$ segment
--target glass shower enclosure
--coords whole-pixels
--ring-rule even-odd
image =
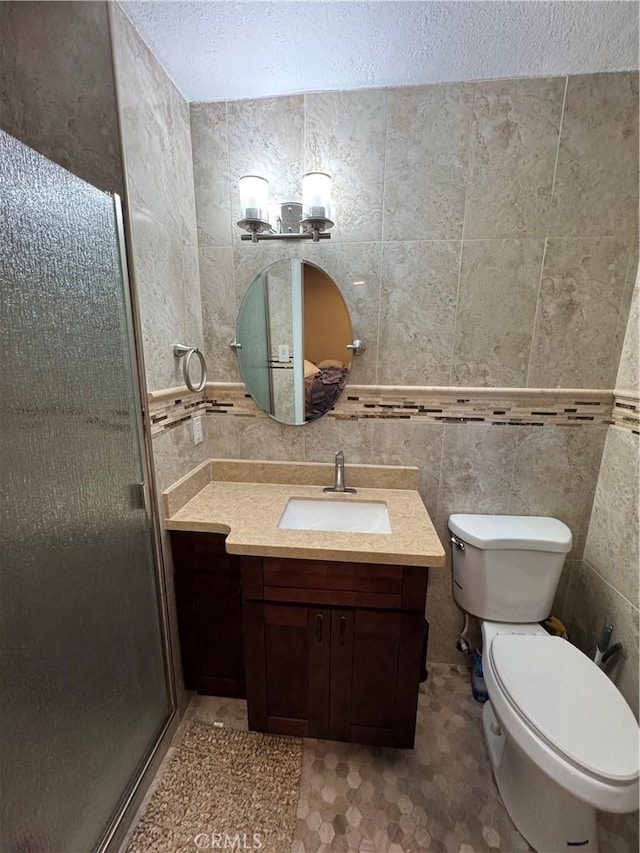
[[[83,853],[102,848],[121,810],[174,711],[161,591],[155,560],[141,421],[141,402],[135,366],[119,200],[91,186],[0,131],[0,375],[2,519],[0,546],[0,771],[2,806],[0,848],[4,853]]]

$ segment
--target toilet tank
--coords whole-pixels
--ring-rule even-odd
[[[462,609],[480,618],[495,621],[520,623],[541,621],[549,616],[565,558],[572,545],[572,533],[562,521],[549,517],[454,514],[449,517],[449,527],[452,537],[453,586],[454,598]]]

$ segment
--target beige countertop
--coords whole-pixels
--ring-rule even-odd
[[[316,482],[327,483],[327,475],[333,466],[300,463],[294,470],[292,464],[236,462],[209,460],[163,493],[166,529],[222,533],[227,534],[226,550],[233,554],[439,567],[445,564],[445,552],[417,489],[417,469],[383,466],[352,466],[350,484],[358,487],[357,495],[326,494]],[[278,523],[288,501],[292,497],[345,502],[345,507],[352,501],[381,501],[387,504],[391,527],[391,534],[372,534],[278,529]],[[389,489],[360,485],[367,481],[374,484],[393,484]],[[296,479],[294,483],[280,482],[284,479]]]

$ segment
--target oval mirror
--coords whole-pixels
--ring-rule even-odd
[[[243,380],[254,401],[273,418],[282,423],[298,425],[317,419],[333,407],[343,390],[351,366],[352,352],[347,347],[353,340],[352,326],[347,306],[337,285],[324,271],[309,262],[298,259],[286,259],[275,262],[263,270],[250,285],[242,302],[237,319],[235,347]]]

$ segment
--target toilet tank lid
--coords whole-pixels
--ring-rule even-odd
[[[462,514],[454,514],[449,517],[449,527],[452,532],[466,542],[482,549],[513,549],[534,550],[567,553],[572,547],[572,535],[570,529],[558,519],[547,517],[533,516]]]

